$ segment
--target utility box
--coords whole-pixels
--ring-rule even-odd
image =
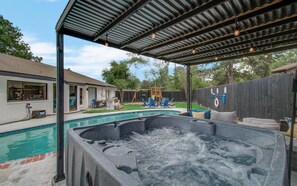
[[[46,111],[44,110],[34,110],[36,111],[32,111],[32,119],[37,118],[42,118],[46,117]]]

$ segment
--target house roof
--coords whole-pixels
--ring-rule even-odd
[[[0,74],[4,74],[3,75],[7,74],[20,77],[27,77],[29,76],[38,79],[46,79],[50,80],[55,81],[56,77],[56,67],[42,63],[35,62],[28,60],[8,55],[0,53]],[[81,84],[101,86],[108,87],[115,87],[115,86],[89,77],[75,72],[71,70],[66,70],[65,68],[64,72],[65,76],[65,82],[70,83],[77,83]]]
[[[79,38],[100,44],[104,44],[108,40],[108,46],[151,57],[158,59],[185,65],[192,65],[213,62],[217,59],[221,61],[256,55],[295,48],[297,47],[297,0],[190,0],[170,0],[166,1],[152,0],[125,0],[117,1],[113,0],[97,1],[75,0],[69,0],[56,26],[56,31],[63,34]],[[234,36],[235,29],[241,29],[240,36]],[[156,38],[151,38],[152,33],[156,33]],[[249,52],[250,47],[254,47],[254,52]]]
[[[283,66],[277,67],[279,68],[272,69],[272,73],[286,72],[286,71],[294,69],[297,67],[297,62],[295,63],[291,63]]]

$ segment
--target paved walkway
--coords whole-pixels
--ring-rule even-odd
[[[51,115],[44,118],[36,119],[31,119],[29,120],[12,123],[4,124],[5,125],[0,125],[0,133],[23,129],[50,124],[56,123],[56,115]],[[110,114],[122,113],[140,111],[144,111],[163,110],[176,110],[181,112],[185,112],[186,110],[187,109],[179,108],[162,108],[158,109],[151,109],[141,110],[121,111],[110,112],[100,113],[84,113],[80,112],[65,114],[64,119],[66,121],[71,120],[84,118]]]

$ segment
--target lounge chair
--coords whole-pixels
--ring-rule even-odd
[[[173,102],[174,98],[172,98],[168,103],[169,106],[173,106]],[[169,98],[168,99],[169,101]]]

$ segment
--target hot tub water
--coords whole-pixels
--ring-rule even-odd
[[[141,135],[135,132],[119,141],[112,141],[114,143],[125,146],[135,151],[138,165],[139,175],[145,185],[244,185],[244,180],[248,175],[248,171],[256,162],[257,147],[243,142],[236,141],[226,138],[211,136],[204,134],[199,134],[187,131],[175,130],[167,128],[155,129]]]

